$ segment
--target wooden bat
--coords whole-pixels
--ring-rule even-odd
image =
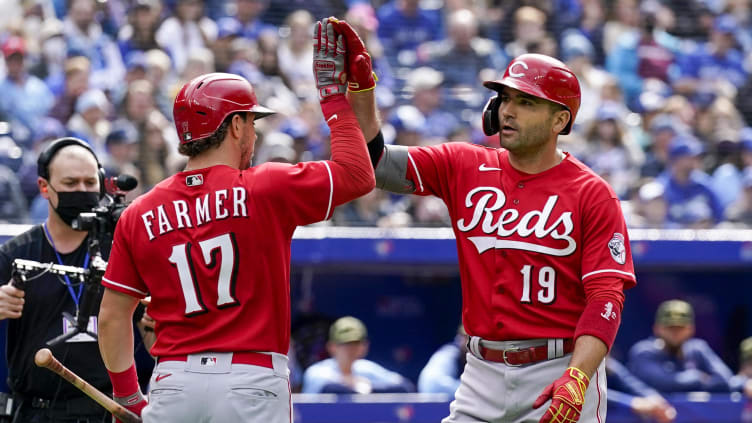
[[[69,382],[103,407],[115,417],[123,423],[141,423],[143,419],[116,402],[67,368],[54,357],[49,349],[44,348],[37,351],[34,358],[35,364],[39,367],[44,367],[57,374]]]

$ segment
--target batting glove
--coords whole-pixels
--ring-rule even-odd
[[[348,75],[348,89],[352,92],[360,92],[374,89],[378,79],[372,69],[372,62],[370,54],[367,51],[364,43],[360,37],[352,27],[345,20],[334,20],[336,32],[343,35],[345,39],[347,53],[346,58],[347,60],[346,67]]]
[[[320,100],[323,103],[346,93],[346,88],[347,76],[345,70],[345,43],[343,37],[335,33],[333,20],[327,19],[316,23],[314,27],[314,42],[313,69]]]
[[[136,415],[141,416],[142,411],[148,404],[142,393],[141,394],[140,389],[131,395],[122,397],[113,396],[114,401],[121,405]],[[121,421],[113,416],[113,423],[122,423]]]
[[[544,389],[542,394],[537,398],[532,407],[537,409],[550,399],[552,399],[551,405],[540,420],[539,423],[575,423],[579,420],[584,402],[585,397],[585,393],[589,384],[589,379],[587,375],[579,369],[575,367],[569,367],[562,376]]]

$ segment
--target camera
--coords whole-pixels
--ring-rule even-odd
[[[102,235],[106,234],[111,236],[114,232],[116,224],[122,213],[128,205],[125,201],[126,192],[134,189],[137,185],[137,181],[133,176],[122,174],[113,178],[108,178],[104,181],[105,193],[100,205],[88,212],[80,213],[78,217],[74,219],[71,225],[73,229],[81,231],[87,231],[95,235]]]

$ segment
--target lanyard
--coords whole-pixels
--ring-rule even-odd
[[[73,286],[68,276],[69,275],[63,275],[69,292],[76,306],[77,311],[78,309],[79,301],[83,291],[84,285],[83,283],[79,285],[77,296],[74,291]],[[56,256],[59,265],[63,265],[65,264],[62,259],[57,250],[45,222],[43,225],[44,230]],[[87,250],[84,261],[83,268],[87,268],[89,260],[89,254]]]

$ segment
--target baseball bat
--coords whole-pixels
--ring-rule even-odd
[[[39,367],[44,367],[57,374],[69,382],[99,404],[119,420],[124,423],[141,423],[142,419],[91,385],[79,376],[67,368],[54,357],[49,349],[44,348],[37,351],[34,358],[35,364]]]

